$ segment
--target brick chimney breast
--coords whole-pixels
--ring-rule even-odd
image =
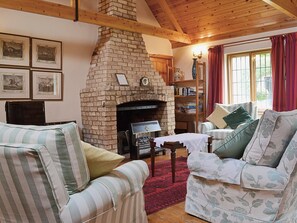
[[[127,102],[153,100],[166,102],[166,106],[158,117],[162,130],[162,134],[173,134],[175,125],[174,108],[174,96],[173,87],[167,86],[158,72],[155,71],[150,60],[141,34],[127,31],[119,30],[107,27],[98,27],[98,41],[92,56],[85,89],[81,90],[81,106],[83,129],[83,136],[84,140],[97,146],[117,153],[117,105]],[[98,11],[106,14],[136,21],[136,0],[103,0],[98,3]],[[129,86],[119,86],[115,73],[125,73]],[[145,76],[150,80],[149,86],[140,86],[140,79]]]

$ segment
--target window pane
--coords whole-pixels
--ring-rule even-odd
[[[250,63],[249,56],[247,55],[239,55],[241,56],[236,56],[232,57],[231,61],[231,65],[232,85],[232,93],[233,103],[237,103],[246,102],[250,101]]]
[[[260,110],[264,110],[270,108],[272,108],[272,77],[271,68],[270,57],[270,53],[258,53],[257,52],[255,61],[256,85],[256,98],[258,107]]]

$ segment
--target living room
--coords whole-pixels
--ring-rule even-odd
[[[93,66],[94,61],[92,61],[98,39],[98,26],[96,25],[57,18],[25,12],[17,11],[9,9],[0,8],[0,32],[15,36],[19,35],[39,39],[43,39],[62,42],[62,68],[59,70],[63,75],[62,95],[60,100],[50,100],[45,102],[45,108],[46,122],[55,122],[75,120],[78,125],[81,137],[83,137],[84,121],[84,116],[89,116],[82,113],[83,101],[81,95],[82,91],[87,88],[87,83],[91,83],[90,70]],[[205,41],[203,39],[191,45],[172,45],[170,40],[146,34],[142,34],[146,52],[151,55],[161,55],[172,56],[174,61],[174,67],[179,68],[184,74],[184,79],[192,79],[193,49],[197,46],[203,47],[202,56],[201,61],[206,63],[206,70],[208,70],[208,55],[207,48],[218,45],[224,45],[224,51],[225,55],[239,53],[249,51],[256,51],[271,48],[270,36],[292,33],[297,31],[296,25],[289,28],[285,28],[269,31],[261,32],[252,34],[246,31],[247,35],[239,37],[227,38]],[[145,0],[136,0],[136,13],[137,21],[143,23],[155,26],[160,26]],[[164,109],[168,117],[160,124],[167,127],[165,132],[173,132],[175,122],[167,121],[172,119],[174,111],[173,105]],[[94,11],[97,7],[97,1],[81,1],[81,8],[85,10]],[[129,85],[136,87],[139,83],[141,77],[146,76],[144,72],[133,79],[126,75]],[[6,100],[0,100],[0,121],[5,123],[6,119],[5,104]],[[152,99],[162,101],[167,94],[170,102],[173,100],[167,90],[159,92],[159,97]],[[113,133],[114,137],[106,147],[112,151],[116,151],[116,133]],[[228,103],[228,93],[227,80],[225,79],[224,98],[224,102]],[[61,1],[52,1],[53,2],[68,5],[69,0]],[[150,82],[158,82],[159,78],[154,78],[150,78]],[[126,102],[129,100],[120,98],[117,102]],[[107,101],[105,98],[100,104],[102,107]],[[92,142],[93,139],[86,137],[87,141]],[[111,80],[117,81],[115,76]],[[118,49],[118,54],[121,54],[120,49]],[[122,87],[128,91],[130,91],[130,89]],[[104,86],[98,90],[104,89],[105,85]],[[144,64],[146,67],[151,65]],[[97,142],[94,144],[101,144]]]

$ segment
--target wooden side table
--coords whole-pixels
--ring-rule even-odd
[[[182,142],[181,144],[179,141],[169,142],[165,141],[163,145],[162,144],[162,148],[165,148],[170,149],[171,153],[171,164],[172,178],[172,182],[175,183],[175,176],[176,158],[176,149],[179,148],[185,148],[185,147]],[[153,138],[151,138],[150,140],[150,144],[151,150],[150,148],[151,156],[151,167],[152,177],[154,177],[155,169],[155,155],[156,143],[155,143]],[[209,154],[211,151],[212,137],[209,137],[208,140],[207,144],[208,152]]]

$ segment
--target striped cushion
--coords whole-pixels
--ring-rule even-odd
[[[61,125],[45,126],[38,126],[16,125],[0,123],[0,142],[13,143],[30,143],[41,144],[46,146],[54,162],[58,172],[64,181],[65,182],[65,186],[69,194],[72,194],[85,188],[90,179],[85,157],[82,150],[76,124],[74,123],[70,123]]]
[[[132,215],[145,213],[144,210],[144,205],[142,189],[144,183],[149,174],[149,170],[147,165],[144,161],[136,160],[123,164],[115,169],[107,175],[98,178],[90,182],[90,184],[81,192],[71,195],[69,202],[62,212],[61,215],[63,222],[87,222],[91,219],[94,220],[90,222],[98,222],[103,223],[118,222],[123,223],[142,222],[144,221],[137,221],[138,217]],[[119,217],[117,220],[112,221],[102,217],[107,212],[112,212]],[[139,202],[130,202],[130,199],[135,196],[139,196],[140,193]],[[125,206],[126,211],[121,210],[121,204],[128,202],[129,206]],[[137,212],[131,210],[133,210],[140,210]],[[99,219],[104,219],[101,221],[97,220]]]
[[[6,144],[0,143],[0,222],[20,222],[24,223],[55,222],[60,222],[60,218],[59,213],[69,200],[69,196],[64,186],[64,184],[60,178],[49,153],[45,146],[33,144]]]

